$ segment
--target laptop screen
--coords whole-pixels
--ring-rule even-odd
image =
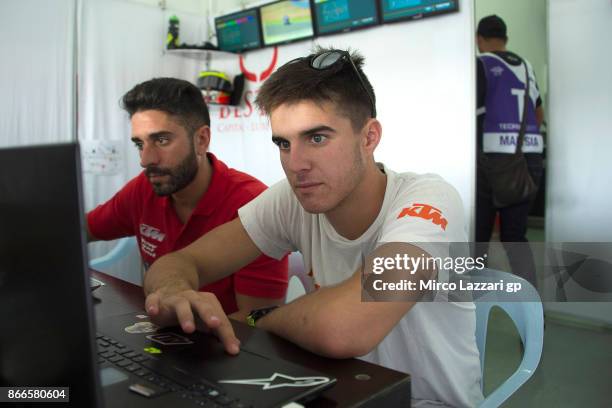
[[[75,143],[0,149],[0,386],[69,387],[69,403],[61,406],[88,407],[101,406],[97,382],[97,370],[93,357],[95,353],[92,304],[86,263],[84,229],[84,212],[82,203],[79,150]]]

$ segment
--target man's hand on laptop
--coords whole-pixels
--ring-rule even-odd
[[[223,344],[226,351],[230,354],[239,354],[240,341],[236,338],[231,324],[215,295],[208,292],[201,292],[191,289],[186,289],[178,291],[165,288],[161,288],[147,295],[145,302],[146,311],[155,323],[163,327],[179,324],[185,333],[193,333],[196,328],[195,318],[200,318],[205,329],[215,334]]]

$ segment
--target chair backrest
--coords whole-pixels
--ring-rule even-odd
[[[113,265],[127,255],[128,255],[133,248],[136,248],[137,244],[135,237],[125,237],[118,240],[115,246],[106,254],[100,257],[90,260],[89,264],[90,268],[97,270],[104,270],[108,268]]]
[[[285,301],[288,303],[297,298],[313,290],[313,285],[312,280],[307,276],[304,269],[303,258],[300,252],[294,252],[289,255],[289,267],[288,280],[289,278],[287,293]]]
[[[543,344],[543,328],[544,324],[542,304],[537,290],[527,281],[515,275],[506,272],[489,269],[485,269],[472,274],[474,281],[483,282],[498,282],[503,281],[505,286],[509,283],[520,284],[521,288],[520,292],[514,293],[502,293],[490,291],[475,299],[476,311],[476,340],[480,355],[481,369],[484,384],[484,372],[486,337],[489,315],[492,307],[497,306],[504,310],[511,318],[517,329],[524,347],[524,352],[521,363],[515,372],[502,384],[484,399],[480,407],[498,407],[529,379],[536,369],[540,360]]]

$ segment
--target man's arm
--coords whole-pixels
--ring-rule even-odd
[[[249,296],[241,294],[236,291],[235,295],[238,308],[238,311],[237,311],[228,316],[233,319],[244,323],[251,310],[253,310],[275,305],[279,305],[283,304],[285,300],[284,297],[280,298],[266,298]]]
[[[486,76],[483,63],[478,57],[477,60],[477,90],[476,94],[477,98],[477,117],[480,113],[478,112],[484,109],[485,104],[487,85]]]
[[[349,358],[367,354],[389,333],[398,322],[414,305],[416,301],[388,302],[361,302],[361,270],[358,270],[347,280],[336,286],[322,288],[310,294],[300,297],[293,302],[277,309],[258,320],[256,325],[287,339],[317,354],[335,358]],[[423,250],[409,244],[401,244],[401,251],[411,257],[423,257]],[[418,286],[418,280],[431,278],[433,272],[420,270],[414,276],[401,272],[402,278],[413,280]],[[375,256],[393,256],[397,253],[387,254],[382,246],[371,255]]]
[[[166,255],[160,258],[150,267],[145,276],[144,285],[145,295],[149,295],[159,289],[171,287],[177,282],[181,282],[178,286],[188,285],[191,289],[196,289],[200,286],[213,282],[227,276],[256,259],[261,253],[243,228],[239,217],[210,231],[183,249]]]
[[[288,285],[288,255],[279,260],[269,257],[265,255],[261,255],[258,259],[233,274],[232,278],[234,290],[234,294],[238,311],[228,316],[243,323],[250,311],[262,308],[285,303],[285,298]]]
[[[544,123],[545,116],[544,111],[542,106],[541,105],[536,107],[536,112],[535,110],[536,116],[536,121],[538,125],[538,128],[541,128],[543,121]]]
[[[194,332],[196,326],[194,311],[208,329],[212,330],[224,344],[227,351],[233,354],[238,352],[238,342],[228,319],[215,296],[210,293],[198,292],[198,287],[222,278],[245,266],[257,258],[261,253],[244,229],[239,219],[237,218],[212,230],[181,250],[165,255],[154,262],[146,273],[144,278],[145,304],[146,310],[155,322],[162,325],[180,324],[183,330],[188,333]]]
[[[92,233],[91,232],[88,220],[88,214],[86,214],[85,217],[86,222],[85,223],[86,227],[87,241],[88,243],[98,241],[98,238],[94,237]]]
[[[103,240],[113,240],[128,236],[133,236],[137,234],[137,221],[142,210],[140,202],[143,195],[143,186],[148,186],[148,180],[141,174],[131,180],[109,199],[85,214],[85,220],[88,242]]]

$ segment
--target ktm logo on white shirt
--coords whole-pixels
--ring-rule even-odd
[[[411,207],[402,209],[402,210],[397,218],[402,218],[407,216],[412,217],[418,217],[427,220],[429,220],[435,225],[441,226],[442,230],[446,230],[448,223],[447,219],[443,217],[442,212],[438,209],[429,205],[425,204],[415,203]]]
[[[154,227],[144,224],[140,224],[140,233],[142,236],[150,238],[155,240],[159,242],[163,241],[165,237],[165,233],[163,233],[158,229]]]

